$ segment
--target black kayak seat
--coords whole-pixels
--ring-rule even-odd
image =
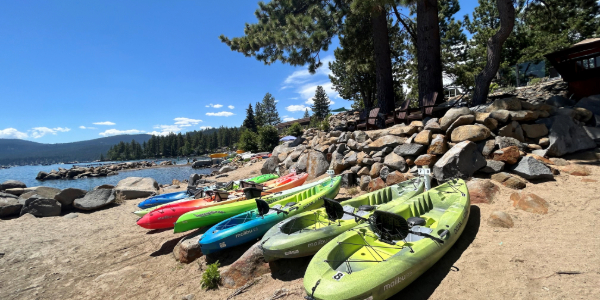
[[[375,207],[377,206],[367,205],[362,205],[360,206],[359,206],[358,210],[361,211],[371,211],[377,208]]]

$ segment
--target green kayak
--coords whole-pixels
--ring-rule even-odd
[[[401,291],[438,261],[452,246],[461,235],[467,223],[470,207],[469,193],[465,181],[458,179],[454,179],[413,198],[407,200],[388,211],[376,211],[367,223],[358,226],[338,236],[325,245],[313,258],[309,264],[304,277],[304,286],[308,295],[307,299],[325,299],[330,300],[353,299],[386,299]]]
[[[239,214],[256,208],[256,201],[252,199],[253,200],[244,200],[228,204],[204,208],[186,213],[179,217],[174,226],[174,231],[175,233],[188,231],[205,226],[212,225]],[[324,179],[297,187],[262,197],[262,199],[270,203],[275,202],[295,194],[306,190],[321,184],[330,178],[324,178]]]
[[[269,261],[281,258],[293,258],[313,255],[329,241],[344,232],[364,222],[364,221],[345,213],[342,218],[337,220],[330,220],[325,207],[312,211],[306,212],[282,221],[271,228],[263,237],[261,243],[265,259]],[[357,215],[367,220],[375,210],[388,210],[405,201],[423,192],[424,188],[423,178],[415,178],[410,180],[341,202],[344,211]]]

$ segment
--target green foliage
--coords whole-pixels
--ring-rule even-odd
[[[259,143],[259,138],[258,134],[248,129],[247,129],[242,132],[238,144],[238,148],[248,152],[248,151],[253,152],[258,152],[259,146],[258,141]]]
[[[306,109],[304,114],[303,117],[304,118],[309,118],[310,116],[309,111],[308,113],[308,109]]]
[[[318,119],[313,115],[313,117],[312,115],[310,120],[309,127],[310,128],[315,128],[319,129],[320,127],[320,123]]]
[[[288,128],[287,133],[289,135],[293,136],[298,137],[298,138],[302,136],[303,132],[302,126],[297,122],[295,122]]]
[[[315,117],[320,120],[323,120],[330,112],[330,107],[329,109],[330,101],[327,95],[322,86],[317,86],[315,95],[313,99],[313,104],[311,108]]]
[[[254,113],[255,117],[255,122],[257,127],[260,127],[265,125],[265,112],[260,102],[257,102],[255,105],[255,109]]]
[[[493,82],[493,83],[490,84],[489,93],[494,93],[501,87],[498,84]]]
[[[271,125],[267,125],[259,128],[259,147],[261,151],[266,151],[271,152],[279,143],[279,137],[278,133],[277,128]]]
[[[327,132],[330,130],[329,118],[331,115],[332,114],[328,114],[320,123],[319,128],[321,130]]]
[[[281,122],[276,106],[275,98],[269,93],[266,93],[262,101],[262,102],[261,106],[264,114],[264,125],[276,125]]]
[[[545,79],[543,78],[534,78],[530,80],[528,84],[530,85],[534,85],[539,83],[543,81]]]
[[[209,290],[213,289],[217,289],[221,282],[221,277],[219,269],[218,269],[220,265],[219,261],[214,262],[216,263],[210,264],[208,265],[206,271],[203,273],[201,281],[201,288],[203,288]]]
[[[243,127],[245,127],[247,129],[256,133],[257,131],[257,125],[252,107],[252,106],[250,103],[248,109],[246,109],[247,116],[243,122]]]

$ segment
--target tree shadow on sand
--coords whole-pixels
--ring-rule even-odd
[[[480,211],[479,206],[471,205],[469,219],[464,231],[460,237],[448,252],[435,264],[427,271],[399,293],[389,298],[394,300],[407,299],[416,300],[429,299],[441,282],[449,272],[460,272],[459,268],[453,267],[454,263],[460,258],[462,254],[471,244],[474,240],[480,228]]]
[[[211,264],[217,261],[219,261],[221,267],[230,265],[239,259],[250,247],[256,243],[256,240],[251,242],[245,243],[241,245],[236,246],[214,253],[209,254],[205,256],[207,264]]]
[[[304,277],[307,267],[313,257],[311,254],[311,256],[296,258],[284,259],[280,259],[269,263],[271,271],[272,278],[283,281],[292,281]]]

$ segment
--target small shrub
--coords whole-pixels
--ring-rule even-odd
[[[259,147],[261,151],[265,151],[270,152],[279,144],[279,136],[276,128],[270,125],[266,125],[259,128]]]
[[[331,115],[329,115],[322,121],[321,121],[320,125],[320,129],[323,131],[328,132],[330,130],[329,117]]]
[[[347,188],[347,193],[351,196],[353,196],[359,193],[359,191],[357,187],[352,187],[348,189]]]
[[[259,137],[256,133],[246,129],[242,133],[239,140],[238,144],[239,148],[247,152],[254,152],[254,153],[258,151],[258,143]]]
[[[491,94],[496,92],[501,87],[496,83],[492,83],[490,84],[489,93]]]
[[[201,287],[208,290],[218,288],[219,284],[221,283],[221,279],[220,272],[218,268],[220,264],[219,265],[219,261],[216,262],[208,265],[206,271],[203,273],[201,281]]]
[[[295,122],[288,128],[287,133],[288,135],[297,137],[297,138],[301,137],[303,133],[302,126],[297,122]]]

